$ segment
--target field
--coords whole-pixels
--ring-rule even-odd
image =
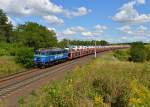
[[[21,96],[18,101],[21,107],[143,107],[149,107],[150,105],[150,66],[150,62],[139,63],[135,63],[126,61],[121,61],[114,57],[112,53],[109,53],[95,60],[94,60],[89,64],[83,67],[78,66],[74,71],[73,73],[68,74],[64,80],[62,81],[53,82],[53,83],[46,86],[37,92],[33,91],[27,100],[23,98]]]
[[[1,56],[0,59],[0,77],[12,74],[23,71],[24,69],[25,71],[24,67],[19,64],[16,64],[15,60],[14,62],[14,57],[10,56]]]

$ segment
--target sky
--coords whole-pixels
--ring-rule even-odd
[[[150,42],[150,0],[0,0],[0,9],[3,9],[7,15],[9,20],[15,27],[19,24],[23,24],[28,21],[35,22],[47,27],[50,30],[54,30],[56,33],[59,40],[65,39],[80,40],[105,40],[111,43],[126,42],[141,41],[146,42]]]

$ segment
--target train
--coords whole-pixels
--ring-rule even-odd
[[[109,46],[73,46],[63,49],[58,49],[60,48],[54,49],[39,49],[35,51],[34,58],[34,62],[36,66],[40,68],[44,68],[54,64],[56,63],[63,62],[69,60],[71,60],[85,56],[93,54],[96,52],[97,53],[107,51],[126,48],[130,47],[127,45],[111,45]]]

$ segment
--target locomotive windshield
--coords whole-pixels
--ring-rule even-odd
[[[34,52],[36,53],[34,54],[39,55],[45,55],[47,53],[43,51],[38,51],[40,50]]]

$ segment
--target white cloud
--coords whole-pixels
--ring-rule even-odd
[[[91,10],[84,7],[79,7],[81,8],[78,8],[76,12],[70,12],[72,16],[83,16],[89,13],[90,11],[91,13]]]
[[[123,26],[119,28],[118,29],[118,30],[125,34],[133,36],[150,36],[150,32],[147,27],[143,26],[142,25],[136,28],[132,28],[131,26],[125,25],[127,26]]]
[[[0,8],[1,8],[6,12],[9,14],[11,14],[17,16],[32,15],[32,16],[36,15],[34,16],[41,15],[46,15],[50,13],[52,14],[52,13],[56,14],[58,13],[62,13],[63,11],[63,10],[62,6],[58,6],[52,3],[51,1],[47,0],[1,0],[0,3]]]
[[[67,35],[75,35],[76,33],[76,32],[69,28],[68,28],[62,32],[64,33],[62,34]]]
[[[52,31],[52,30],[56,32],[56,29],[54,28],[48,27],[47,29],[51,31]]]
[[[7,16],[8,18],[8,23],[10,23],[14,26],[18,25],[16,23],[11,17]]]
[[[66,35],[74,35],[78,34],[86,37],[90,37],[99,36],[103,33],[105,32],[103,31],[107,29],[107,27],[105,26],[97,25],[93,27],[95,29],[91,30],[91,31],[81,26],[73,27],[68,28],[63,31],[63,34]]]
[[[135,4],[140,3],[145,3],[145,1],[143,0],[138,0],[137,2],[136,1],[132,1],[123,5],[119,10],[119,12],[115,14],[112,18],[114,21],[119,22],[125,24],[136,24],[141,23],[150,22],[150,14],[141,14],[134,8]]]
[[[95,33],[103,33],[105,29],[106,31],[107,27],[105,26],[99,25],[99,24],[95,26],[95,31],[96,29]]]
[[[38,16],[43,19],[44,19],[50,23],[51,24],[62,24],[64,23],[63,19],[59,18],[61,14],[65,16],[68,15],[72,17],[82,16],[88,14],[91,10],[86,8],[82,6],[75,10],[74,11],[70,9],[65,9],[63,6],[54,4],[51,0],[0,0],[0,9],[3,9],[5,13],[6,12],[8,16],[15,16],[13,17],[18,18],[26,16]]]
[[[84,7],[81,7],[76,10],[78,11],[73,11],[69,10],[69,11],[61,6],[55,4],[50,1],[52,0],[1,0],[0,3],[0,8],[4,10],[6,13],[16,16],[45,16],[57,14],[63,14],[67,13],[72,15],[73,16],[81,16],[86,15],[89,11],[90,10]]]
[[[124,36],[120,39],[125,40],[129,39],[125,36]]]
[[[93,10],[89,9],[88,9],[84,7],[81,7],[79,8],[75,11],[69,11],[67,10],[64,12],[67,17],[78,16],[83,16],[91,12]]]
[[[145,0],[137,0],[137,2],[141,4],[145,4]]]
[[[86,31],[81,33],[83,36],[91,37],[89,36],[94,36],[94,34],[93,33],[89,31]]]
[[[62,34],[69,35],[76,35],[74,34],[85,32],[87,30],[83,27],[79,26],[75,27],[72,27],[68,28],[62,32],[64,33]]]
[[[63,19],[61,19],[55,16],[45,16],[43,17],[48,23],[53,24],[63,24],[64,23]]]

